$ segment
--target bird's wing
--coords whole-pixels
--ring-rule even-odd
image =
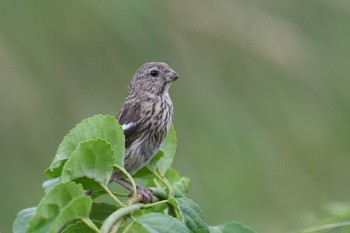
[[[128,148],[137,137],[139,131],[141,126],[141,116],[140,118],[141,112],[140,107],[141,107],[140,103],[133,103],[127,104],[126,102],[122,108],[117,116],[117,118],[124,131],[125,139],[125,147]]]

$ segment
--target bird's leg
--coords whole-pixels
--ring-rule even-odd
[[[133,190],[133,188],[130,182],[129,181],[122,178],[115,178],[114,181],[122,186],[128,190],[132,192]]]
[[[142,197],[142,202],[145,204],[149,199],[150,203],[153,203],[154,201],[154,197],[152,192],[150,189],[142,187],[141,185],[136,184],[137,194],[140,194]],[[125,188],[130,191],[129,197],[131,197],[133,194],[133,189],[132,185],[130,181],[124,178],[115,178],[114,181],[119,184]]]

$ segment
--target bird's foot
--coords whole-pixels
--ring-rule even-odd
[[[137,191],[137,195],[141,195],[142,199],[142,203],[145,204],[148,200],[151,204],[152,203],[154,202],[154,198],[153,193],[151,189],[142,187],[142,186],[137,184],[136,187]],[[133,192],[132,191],[129,195],[130,198],[133,194]]]
[[[154,202],[154,198],[152,190],[148,188],[144,188],[143,186],[136,184],[136,197],[135,197],[137,200],[139,195],[142,199],[142,203],[145,204],[148,200],[151,204],[152,203]],[[134,194],[134,191],[130,181],[122,178],[123,179],[114,179],[114,181],[121,185],[125,188],[130,191],[129,197],[130,197],[129,199],[133,198]]]

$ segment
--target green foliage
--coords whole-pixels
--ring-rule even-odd
[[[209,227],[205,220],[204,214],[198,205],[186,196],[190,186],[190,179],[181,176],[171,165],[176,151],[176,136],[173,126],[160,150],[150,163],[132,177],[127,172],[123,167],[124,153],[124,137],[122,129],[114,117],[98,115],[83,121],[70,131],[59,146],[57,153],[50,167],[45,172],[50,179],[42,184],[46,194],[37,206],[20,211],[13,225],[13,232],[18,233],[31,233],[62,232],[66,233],[81,232],[99,232],[103,233],[116,232],[125,232],[151,233],[155,232],[194,233],[226,232],[235,233],[254,233],[250,229],[236,223],[230,223],[215,227]],[[146,183],[146,187],[152,190],[156,200],[153,204],[140,204],[142,197],[134,191],[130,198],[127,194],[114,193],[108,186],[112,173],[116,168],[127,176],[135,188],[134,178],[140,178]],[[105,195],[111,199],[113,204],[96,202],[96,196]],[[93,195],[85,196],[85,190],[91,190]]]
[[[62,142],[59,146],[56,154],[50,168],[45,171],[46,175],[50,178],[60,177],[63,167],[65,162],[71,157],[77,146],[81,143],[93,140],[101,139],[106,141],[113,149],[116,161],[115,162],[117,165],[123,167],[123,160],[125,152],[124,145],[124,135],[120,125],[118,123],[113,116],[107,116],[98,115],[84,120],[69,132],[64,138]]]
[[[165,214],[155,213],[150,213],[141,216],[137,218],[136,219],[132,224],[130,228],[127,232],[144,233],[162,232],[175,233],[190,233],[190,231],[182,222],[175,218]]]
[[[65,183],[61,183],[57,185],[46,194],[39,204],[32,218],[29,220],[28,225],[27,232],[43,232],[41,233],[50,232],[57,232],[68,222],[75,219],[80,218],[88,218],[91,208],[92,201],[90,197],[84,195],[84,191],[81,185],[77,185],[76,183],[72,182],[67,182]]]
[[[76,149],[72,154],[70,159],[66,163],[63,168],[62,173],[62,181],[69,181],[84,177],[94,180],[98,183],[102,185],[108,185],[111,176],[113,171],[113,165],[115,161],[115,157],[112,149],[109,143],[103,140],[99,139],[81,143],[78,145]]]
[[[24,209],[19,212],[15,221],[13,225],[13,231],[14,233],[18,233],[25,232],[27,228],[29,220],[32,218],[36,211],[36,207],[31,207],[33,208],[28,208]]]

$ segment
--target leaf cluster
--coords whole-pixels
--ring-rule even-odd
[[[191,232],[198,233],[254,233],[251,229],[240,224],[233,222],[217,226],[208,226],[204,218],[204,214],[198,205],[187,197],[190,185],[190,179],[181,176],[171,165],[176,151],[176,136],[173,126],[160,150],[151,162],[132,176],[124,168],[124,156],[125,152],[123,131],[121,127],[113,116],[96,115],[83,121],[77,125],[64,137],[50,166],[45,172],[49,180],[45,181],[43,185],[45,195],[36,207],[28,208],[19,212],[13,226],[13,233],[47,233],[99,232],[103,233],[126,232],[154,233],[152,232],[187,233]],[[111,176],[116,169],[129,178],[134,190],[130,197],[125,193],[118,193],[109,185]],[[139,179],[147,188],[151,189],[156,199],[154,203],[146,204],[141,204],[142,197],[136,193],[135,179]]]

